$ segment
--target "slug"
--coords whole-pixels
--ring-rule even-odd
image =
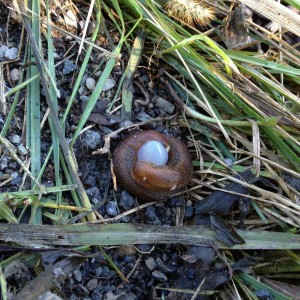
[[[161,201],[166,199],[183,188],[190,181],[193,171],[191,156],[188,149],[184,143],[176,138],[164,135],[156,131],[149,130],[145,131],[136,132],[130,135],[118,145],[112,156],[114,173],[119,184],[123,186],[126,190],[143,202]]]

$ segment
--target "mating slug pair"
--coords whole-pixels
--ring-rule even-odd
[[[113,160],[114,170],[118,183],[122,185],[125,189],[140,200],[144,202],[165,200],[173,194],[183,188],[190,181],[193,172],[192,161],[189,151],[183,142],[173,137],[163,135],[156,131],[149,130],[134,133],[130,135],[118,145],[113,154]]]

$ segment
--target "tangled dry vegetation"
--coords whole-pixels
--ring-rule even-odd
[[[131,292],[133,299],[157,298],[198,299],[213,297],[223,299],[299,299],[300,289],[294,286],[299,275],[300,225],[300,120],[299,116],[300,34],[299,1],[249,0],[230,1],[190,0],[105,0],[79,1],[15,0],[0,2],[0,130],[0,235],[2,252],[0,266],[0,282],[3,299],[31,299],[59,286],[60,296],[66,298],[82,296],[66,278],[84,262],[99,256],[114,272],[115,283],[107,277],[91,288],[90,281],[79,280],[86,297],[111,299],[104,287],[108,281],[115,297]],[[182,138],[187,144],[192,155],[194,170],[193,178],[187,188],[167,202],[125,205],[123,188],[113,185],[114,177],[110,170],[110,154],[121,139],[134,129],[153,129]],[[164,248],[165,253],[179,255],[183,273],[165,268],[147,273],[143,264],[151,254],[158,256],[159,247],[145,252],[132,246],[125,256],[134,257],[132,264],[118,263],[114,246],[139,244],[172,244],[174,248]],[[213,259],[208,262],[196,255],[209,245],[214,251]],[[184,277],[186,269],[193,270],[195,277]],[[18,280],[25,267],[29,275]],[[164,276],[173,272],[179,276],[175,279]],[[140,283],[146,281],[150,284],[142,288]],[[54,275],[59,268],[65,271]]]

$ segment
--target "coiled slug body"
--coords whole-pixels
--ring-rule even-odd
[[[118,183],[122,185],[127,191],[136,196],[139,200],[144,202],[155,201],[161,201],[166,199],[176,192],[183,188],[191,179],[193,170],[192,165],[192,160],[189,152],[185,144],[176,138],[163,135],[156,131],[149,130],[137,132],[130,135],[120,143],[113,154],[113,160],[114,170]],[[161,149],[154,141],[158,141],[166,149]],[[146,151],[151,151],[153,147],[156,154],[152,155]],[[167,160],[165,157],[164,150],[166,150],[167,156]],[[149,142],[151,145],[144,145]],[[150,156],[149,161],[145,160]]]

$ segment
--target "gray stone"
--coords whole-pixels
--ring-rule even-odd
[[[13,69],[12,69],[10,73],[10,77],[12,81],[18,81],[20,77],[20,74],[19,69],[15,68]]]
[[[289,184],[290,186],[298,191],[300,191],[300,178],[295,177],[290,175],[285,175],[284,178],[285,182]]]
[[[8,166],[9,158],[7,156],[3,156],[0,161],[0,170],[3,170],[7,168]]]
[[[91,77],[89,77],[87,78],[85,83],[87,88],[92,91],[93,90],[94,90],[96,83],[95,79]]]
[[[139,121],[143,122],[147,121],[151,119],[151,116],[144,112],[140,112],[142,113],[138,113],[136,117]]]
[[[16,134],[12,135],[10,138],[10,142],[15,145],[19,145],[20,144],[22,139],[21,136],[20,136]]]
[[[90,291],[94,290],[96,288],[98,284],[98,280],[95,278],[91,279],[87,284],[87,289]]]
[[[106,204],[106,208],[105,206],[107,214],[113,217],[117,215],[118,214],[117,210],[117,206],[115,202],[114,201],[110,201]]]
[[[100,190],[96,187],[94,186],[86,190],[86,192],[91,200],[92,203],[95,204],[99,203],[102,199],[101,200]]]
[[[14,47],[7,49],[5,53],[5,58],[8,60],[13,60],[17,58],[18,56],[18,49]]]
[[[152,206],[150,206],[146,208],[145,215],[147,219],[148,222],[150,222],[154,225],[161,225],[161,221],[159,219],[157,215],[154,207]]]
[[[83,145],[87,147],[92,150],[94,150],[101,147],[103,142],[102,136],[99,132],[92,130],[87,130],[81,135],[80,139]]]
[[[102,267],[98,267],[96,270],[96,277],[100,277],[101,276],[103,272]]]
[[[71,61],[70,60],[66,60],[64,63],[64,67],[62,72],[65,76],[66,75],[72,72],[76,69],[76,65]]]
[[[17,149],[19,153],[19,154],[24,156],[28,154],[28,152],[24,145],[22,144],[20,144],[17,148]]]
[[[3,59],[5,56],[5,54],[8,49],[9,48],[5,45],[2,45],[0,48],[0,59]]]
[[[228,158],[224,158],[224,162],[226,163],[228,167],[232,167],[234,162],[232,159]]]
[[[83,95],[81,97],[80,95],[80,100],[83,102],[88,102],[88,101],[90,97]]]
[[[187,254],[195,256],[198,260],[200,259],[205,262],[208,263],[212,261],[214,259],[215,255],[215,251],[212,247],[198,246],[191,246],[189,249]]]
[[[16,169],[17,167],[17,163],[14,161],[13,161],[9,163],[8,166],[8,167],[12,169]]]
[[[100,190],[96,187],[92,187],[88,189],[87,188],[86,193],[93,198],[96,197],[96,198],[100,198]]]
[[[74,270],[73,273],[73,275],[76,281],[81,282],[82,280],[82,274],[80,270]]]
[[[123,191],[121,194],[120,200],[119,202],[119,206],[125,210],[126,211],[130,209],[134,204],[135,201],[133,196],[126,191]]]
[[[153,271],[155,269],[157,265],[154,258],[153,257],[149,257],[151,258],[148,258],[145,262],[146,265],[150,271]]]
[[[158,109],[159,108],[168,113],[171,114],[173,113],[175,109],[175,105],[174,105],[170,102],[161,97],[160,97],[156,99],[155,105]]]
[[[163,272],[155,270],[155,271],[152,272],[152,276],[157,279],[162,281],[166,281],[168,280],[166,276]]]
[[[22,177],[18,175],[11,180],[11,185],[20,185],[22,182]],[[14,174],[13,172],[12,176]]]
[[[104,92],[111,89],[116,85],[116,81],[110,78],[109,77],[105,84],[103,88],[103,90]]]

